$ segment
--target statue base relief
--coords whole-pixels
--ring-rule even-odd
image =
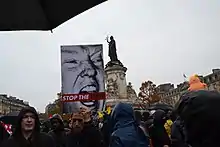
[[[114,95],[121,99],[127,98],[127,94],[126,85],[127,87],[126,80],[126,74],[127,68],[123,66],[123,64],[119,61],[111,61],[109,62],[108,62],[105,68],[105,80],[107,87],[106,86],[108,95]]]
[[[137,96],[135,91],[132,87],[131,83],[129,82],[128,86],[126,80],[126,74],[127,68],[119,61],[111,61],[107,63],[105,69],[105,79],[107,96],[106,103],[107,106],[113,106],[117,103],[119,102],[132,103],[136,100]]]

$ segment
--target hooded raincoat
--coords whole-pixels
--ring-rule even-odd
[[[144,131],[140,128],[138,124],[135,120],[134,113],[132,106],[128,104],[122,103],[120,103],[116,105],[112,113],[111,120],[111,127],[112,133],[110,139],[110,147],[148,147],[149,143],[148,137],[144,134]]]

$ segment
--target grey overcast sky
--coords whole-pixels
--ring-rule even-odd
[[[110,0],[72,19],[55,29],[54,33],[46,32],[0,32],[0,93],[5,93],[9,95],[16,96],[30,102],[31,105],[36,107],[39,111],[43,112],[46,105],[51,102],[56,98],[56,93],[60,91],[61,86],[60,57],[60,45],[87,44],[104,43],[104,57],[105,63],[109,61],[107,54],[109,50],[105,41],[106,35],[114,35],[117,43],[118,54],[119,58],[128,69],[127,74],[127,81],[131,81],[137,91],[141,82],[149,79],[158,84],[168,82],[176,84],[183,81],[183,73],[190,75],[195,73],[202,74],[209,74],[212,68],[220,68],[220,0],[134,0]]]

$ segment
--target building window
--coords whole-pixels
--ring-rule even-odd
[[[204,77],[204,83],[206,83],[207,85],[207,81]]]
[[[216,73],[214,76],[215,80],[218,80],[218,75]]]
[[[214,75],[211,77],[213,82],[215,81],[215,75]]]
[[[8,111],[4,109],[3,114],[4,112],[4,116],[7,112]]]
[[[220,74],[217,74],[217,79],[220,80]]]
[[[212,76],[209,77],[209,82],[212,83],[213,81]]]
[[[206,78],[205,80],[206,82],[205,83],[209,84],[209,78]]]
[[[210,84],[208,88],[208,90],[214,90],[215,89],[213,84]]]

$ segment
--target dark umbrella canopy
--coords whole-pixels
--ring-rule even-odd
[[[158,110],[159,109],[167,111],[167,110],[171,110],[174,108],[170,105],[166,104],[156,104],[152,105],[147,109],[152,110]]]
[[[12,112],[7,114],[7,115],[0,117],[0,121],[4,122],[6,124],[12,124],[12,125],[16,123],[17,122],[17,118],[19,113],[19,111],[14,111]]]
[[[55,28],[71,18],[97,5],[107,0],[1,0],[0,3],[0,31],[4,31],[25,30],[51,30]]]

